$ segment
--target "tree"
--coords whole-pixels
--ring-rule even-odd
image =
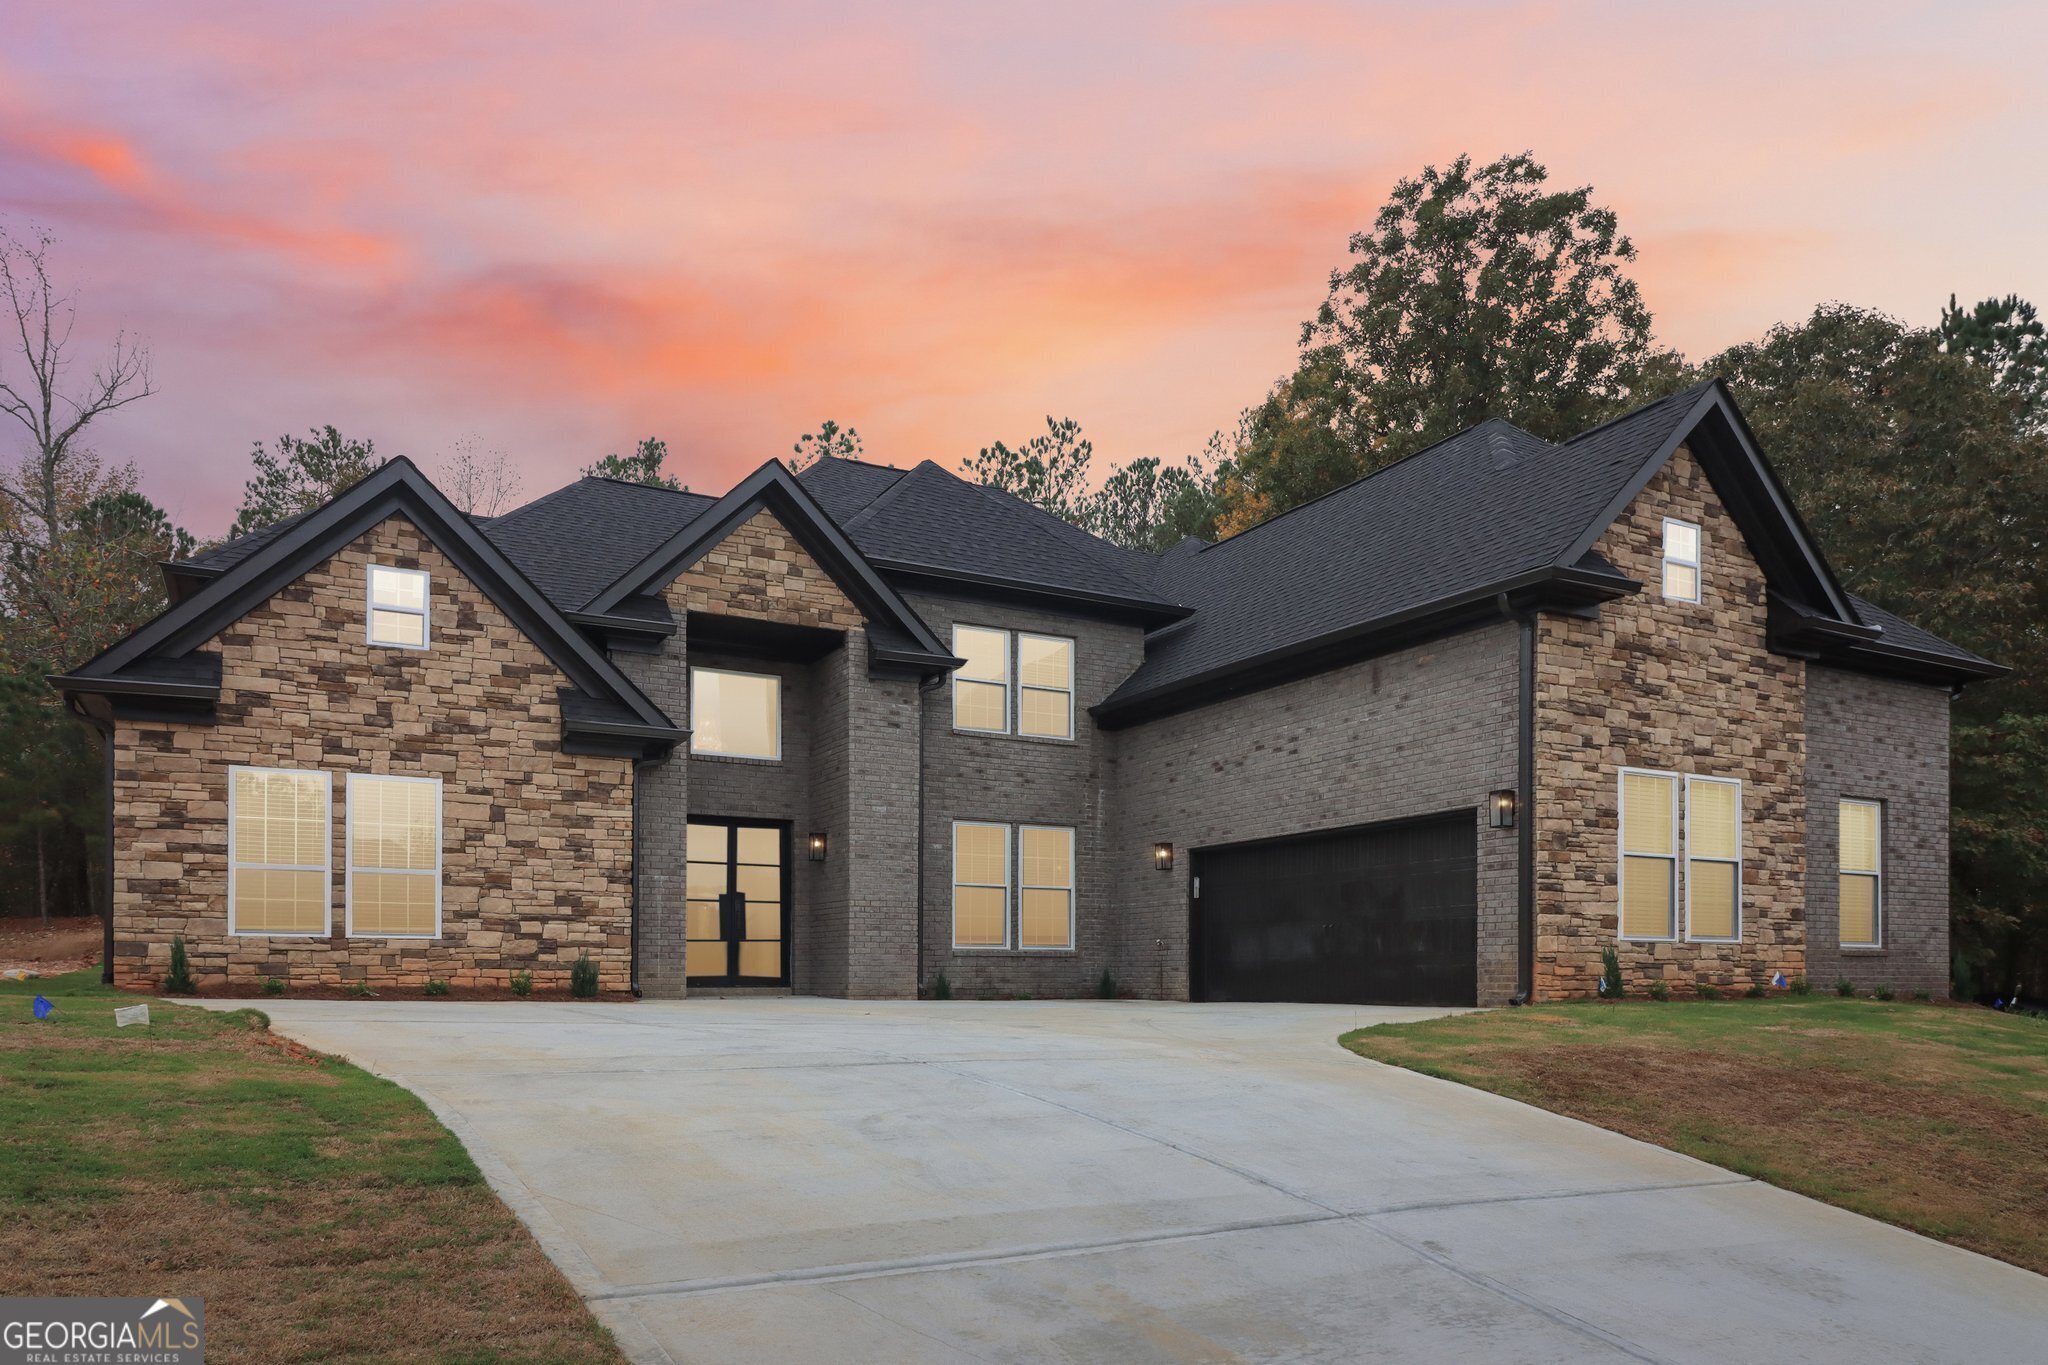
[[[1387,462],[1497,415],[1547,439],[1563,438],[1594,424],[1630,396],[1650,350],[1650,315],[1625,268],[1637,255],[1611,210],[1593,205],[1591,187],[1548,191],[1546,169],[1525,152],[1473,169],[1469,156],[1400,181],[1370,229],[1350,238],[1351,265],[1332,273],[1328,297],[1302,331],[1303,358],[1324,366],[1348,392],[1357,434],[1372,441],[1367,464]]]
[[[76,318],[76,296],[58,291],[48,271],[48,250],[55,239],[37,230],[26,243],[0,228],[0,284],[16,324],[14,342],[19,346],[22,369],[0,364],[0,410],[20,425],[30,437],[29,456],[14,476],[0,479],[0,502],[9,503],[35,527],[45,544],[54,544],[62,534],[62,490],[76,461],[86,453],[78,443],[85,429],[100,417],[153,394],[148,348],[119,334],[87,383],[69,392],[62,385],[70,361],[66,353]]]
[[[495,450],[484,452],[477,436],[469,435],[458,439],[436,467],[436,483],[460,510],[473,517],[494,517],[517,504],[522,480],[504,452]]]
[[[1159,554],[1190,535],[1206,539],[1214,537],[1218,512],[1215,480],[1216,456],[1213,449],[1203,456],[1189,457],[1178,465],[1168,464],[1155,457],[1143,457],[1114,468],[1090,502],[1083,528],[1129,549]]]
[[[2035,306],[2015,295],[1983,300],[1967,312],[1959,308],[1954,294],[1942,312],[1937,329],[1944,352],[1962,356],[1990,370],[1997,389],[2013,401],[2017,425],[2036,434],[2048,430],[2048,329],[2038,318]]]
[[[1264,402],[1242,414],[1218,482],[1216,532],[1223,536],[1234,535],[1279,513],[1358,479],[1373,469],[1381,440],[1360,417],[1365,408],[1326,355],[1311,355],[1294,374],[1277,383]]]
[[[1036,504],[1077,525],[1086,525],[1087,486],[1094,444],[1084,436],[1078,422],[1071,418],[1057,419],[1047,415],[1045,433],[1031,437],[1014,450],[1000,441],[982,449],[965,463],[963,470],[974,481],[1004,490]]]
[[[251,456],[256,472],[245,484],[243,500],[229,535],[241,536],[322,505],[374,471],[384,461],[375,454],[374,441],[347,439],[332,425],[311,429],[310,439],[284,435],[277,438],[274,452],[266,451],[260,441],[254,444]]]
[[[801,435],[792,448],[792,458],[787,462],[792,472],[800,471],[820,459],[828,457],[855,460],[860,459],[864,453],[862,442],[857,429],[851,427],[841,428],[835,420],[828,419],[822,423],[818,432]]]
[[[658,438],[647,438],[639,442],[632,455],[609,454],[581,471],[585,476],[607,478],[682,491],[684,486],[664,472],[663,467],[668,451],[665,441]]]

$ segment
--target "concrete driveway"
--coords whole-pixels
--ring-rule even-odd
[[[266,1002],[280,1032],[401,1081],[439,1111],[635,1359],[653,1361],[1585,1360],[2014,1360],[2038,1358],[2048,1331],[2048,1280],[1531,1108],[1352,1057],[1333,1042],[1344,1029],[1432,1012],[1335,1007],[1053,1002],[919,1004],[775,999],[624,1005]]]

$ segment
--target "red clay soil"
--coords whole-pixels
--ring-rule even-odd
[[[52,918],[46,931],[37,917],[0,917],[0,969],[32,969],[50,976],[98,964],[103,938],[101,921],[95,917]]]

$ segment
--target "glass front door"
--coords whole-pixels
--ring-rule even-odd
[[[787,932],[787,826],[773,822],[707,819],[690,820],[686,836],[687,881],[686,976],[691,985],[785,985],[788,981]]]

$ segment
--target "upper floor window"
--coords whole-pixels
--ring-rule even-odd
[[[368,612],[367,639],[370,644],[408,648],[426,648],[429,642],[429,576],[425,571],[404,569],[372,564],[368,571]]]
[[[691,750],[693,754],[774,760],[780,760],[780,677],[706,668],[690,669]]]
[[[442,780],[430,777],[400,777],[351,773],[347,780],[347,927],[351,936],[429,938],[440,933]]]
[[[229,769],[228,912],[230,934],[325,935],[330,931],[331,883],[331,780],[325,773],[242,767]]]
[[[1074,641],[1068,638],[958,624],[954,629],[953,649],[964,662],[955,672],[953,685],[954,723],[956,729],[1051,739],[1074,738]]]
[[[1839,803],[1838,887],[1839,891],[1839,942],[1842,947],[1879,947],[1882,942],[1882,838],[1883,808],[1877,801],[1845,800]]]
[[[1668,599],[1696,602],[1701,600],[1701,531],[1697,524],[1666,518],[1663,522],[1663,596]]]

